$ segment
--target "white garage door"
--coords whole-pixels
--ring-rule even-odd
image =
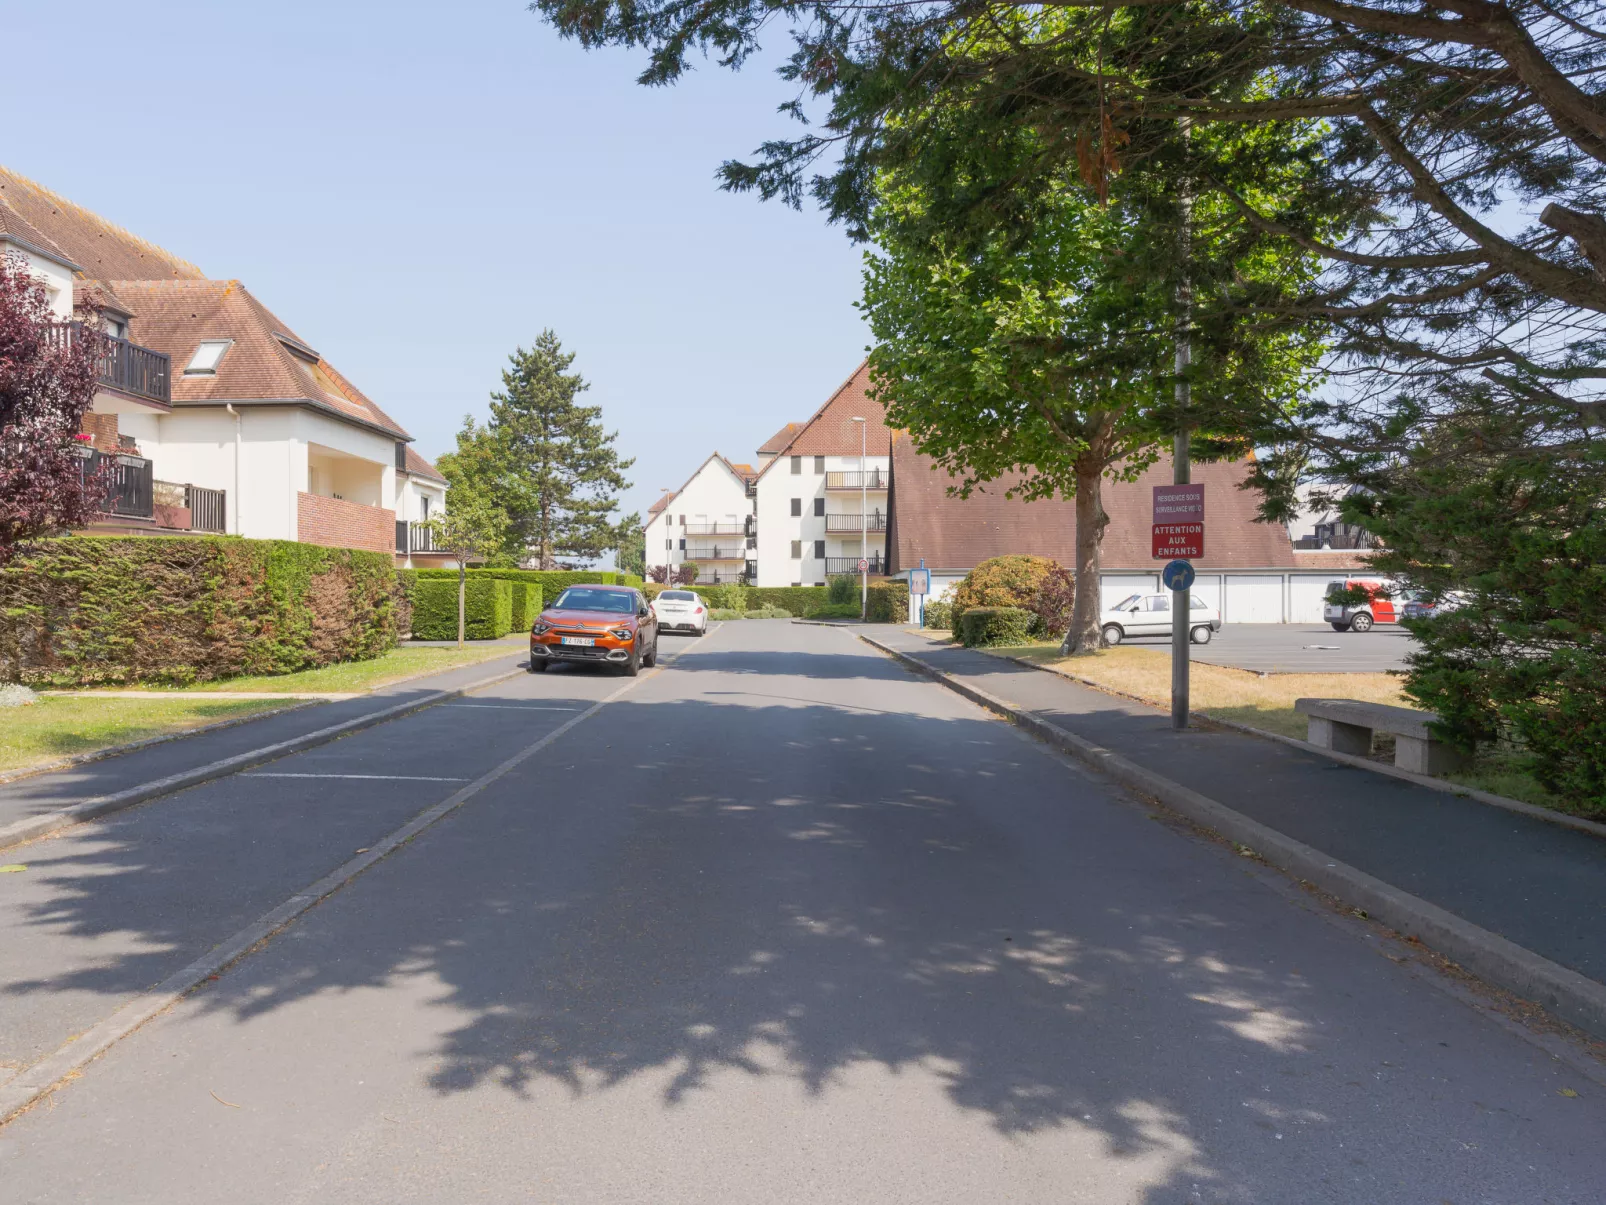
[[[1283,579],[1280,575],[1230,575],[1226,576],[1224,621],[1231,623],[1283,623]]]
[[[1202,574],[1197,576],[1192,591],[1193,595],[1201,600],[1211,607],[1219,609],[1221,604],[1221,576],[1216,574]]]
[[[1319,576],[1307,575],[1293,575],[1290,581],[1290,621],[1296,623],[1320,623],[1324,621],[1323,610],[1328,584],[1336,578],[1332,573]],[[1344,576],[1341,571],[1335,576],[1340,579]]]
[[[1159,590],[1158,574],[1143,574],[1139,575],[1101,575],[1101,603],[1105,609],[1135,593],[1153,593]]]

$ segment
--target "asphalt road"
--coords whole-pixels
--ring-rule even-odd
[[[1264,673],[1346,672],[1377,672],[1404,668],[1406,658],[1416,645],[1407,630],[1397,625],[1379,625],[1365,633],[1334,631],[1329,624],[1225,624],[1208,645],[1190,646],[1192,660]],[[1170,653],[1170,637],[1135,636],[1127,640],[1130,645]]]
[[[955,1202],[1598,1202],[1606,1176],[1606,1087],[1389,952],[1359,921],[1339,917],[1257,865],[1184,830],[935,685],[913,678],[844,631],[772,621],[726,624],[577,724],[0,1130],[0,1197],[14,1202]],[[28,848],[29,872],[0,878],[0,1032],[13,1065],[27,1062],[455,788],[509,759],[578,713],[622,684],[581,671],[518,680]],[[266,778],[264,774],[407,774],[409,778]]]

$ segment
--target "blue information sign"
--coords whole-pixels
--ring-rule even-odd
[[[1195,580],[1195,572],[1193,567],[1188,561],[1177,559],[1167,563],[1162,573],[1162,578],[1165,588],[1176,591],[1190,590]]]

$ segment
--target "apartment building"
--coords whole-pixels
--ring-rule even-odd
[[[698,567],[697,581],[708,585],[751,580],[750,563],[754,555],[755,537],[751,485],[757,474],[751,465],[731,462],[716,452],[706,459],[679,490],[667,493],[650,507],[644,533],[646,566],[669,566],[672,574],[689,561]]]
[[[194,531],[290,540],[394,553],[403,564],[443,564],[418,524],[445,507],[445,480],[408,446],[412,437],[236,280],[210,280],[199,268],[14,173],[0,167],[0,253],[18,256],[43,283],[65,339],[75,337],[74,309],[86,299],[99,307],[110,342],[94,404],[84,423],[86,463],[110,461],[114,483],[96,530],[172,534]]]

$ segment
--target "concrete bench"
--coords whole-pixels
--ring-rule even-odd
[[[1342,699],[1301,698],[1295,701],[1295,710],[1309,717],[1307,741],[1314,745],[1341,753],[1364,757],[1370,754],[1374,730],[1392,734],[1396,741],[1395,764],[1400,768],[1424,775],[1437,775],[1460,769],[1466,762],[1466,756],[1430,734],[1429,725],[1438,719],[1436,714],[1397,706]]]

